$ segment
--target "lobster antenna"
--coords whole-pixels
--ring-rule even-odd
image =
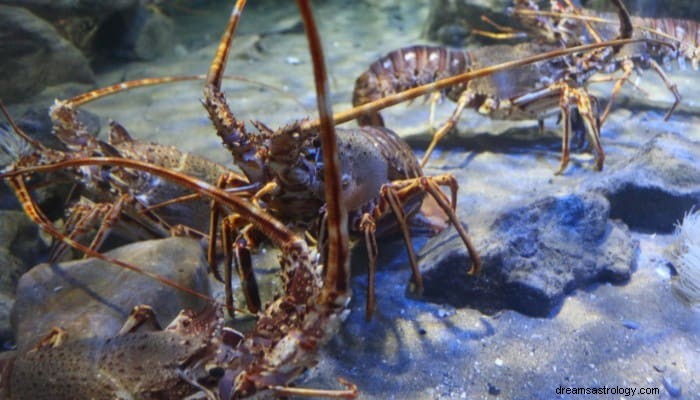
[[[3,102],[0,98],[0,108],[5,117],[10,124],[13,129],[15,133],[28,143],[35,148],[39,150],[44,150],[46,147],[39,142],[34,139],[27,134],[21,129],[19,127],[16,123],[12,117]]]
[[[349,289],[349,252],[347,218],[347,210],[341,197],[342,193],[340,181],[340,166],[327,78],[324,55],[317,27],[308,0],[296,0],[304,23],[312,61],[319,114],[319,121],[324,169],[325,196],[327,205],[327,218],[329,247],[327,260],[329,267],[325,276],[321,302],[328,302],[333,301],[332,296],[336,293],[346,293]]]
[[[131,264],[98,252],[60,233],[42,211],[38,208],[30,197],[26,186],[22,179],[14,174],[8,175],[2,174],[3,178],[9,177],[8,184],[14,191],[19,199],[27,215],[44,230],[49,234],[59,240],[65,241],[69,245],[93,258],[98,258],[107,262],[137,273],[144,275],[157,281],[165,285],[177,289],[213,304],[218,303],[207,295],[203,294],[172,280],[135,266]]]
[[[535,10],[522,10],[518,9],[512,11],[513,14],[541,16],[560,17],[565,17],[569,19],[607,24],[619,23],[619,21],[609,19],[596,16],[573,14],[557,11]],[[642,31],[673,41],[679,41],[679,39],[665,32],[658,29],[637,24],[632,24],[632,27],[638,31]]]
[[[175,76],[162,77],[144,78],[121,82],[108,86],[96,89],[70,98],[66,102],[72,106],[77,107],[120,92],[132,89],[186,81],[201,80],[207,79],[207,75],[201,74],[199,75]],[[289,98],[299,105],[302,109],[306,110],[306,106],[294,95],[276,86],[256,80],[241,76],[233,75],[223,75],[224,79],[244,82],[271,90],[281,95]]]
[[[616,8],[618,13],[620,26],[620,31],[618,39],[624,39],[631,38],[633,31],[630,15],[622,0],[610,0]],[[620,46],[613,46],[613,51],[617,52],[622,48],[621,44]]]
[[[230,50],[230,43],[235,33],[242,10],[246,4],[246,0],[237,0],[231,13],[230,19],[225,31],[221,39],[208,73],[206,85],[221,88],[223,74]]]
[[[272,217],[259,207],[235,194],[226,191],[199,179],[147,162],[117,157],[83,157],[69,160],[23,168],[20,170],[0,172],[0,180],[30,173],[49,172],[57,169],[92,165],[103,166],[115,166],[139,170],[169,180],[209,198],[230,208],[244,219],[250,222],[273,242],[277,246],[281,248],[286,244],[294,240],[296,236],[286,225]]]
[[[611,46],[620,46],[635,43],[651,43],[663,46],[674,47],[670,44],[659,40],[639,38],[641,39],[618,39],[599,43],[595,43],[555,50],[531,56],[517,60],[509,61],[456,75],[400,92],[338,113],[333,116],[334,123],[339,124],[351,121],[369,112],[374,112],[424,95],[428,93],[439,91],[474,79],[490,75],[500,71],[570,54]],[[320,120],[306,122],[301,128],[310,129],[320,125]]]

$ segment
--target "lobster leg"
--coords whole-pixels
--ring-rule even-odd
[[[211,272],[218,281],[223,281],[216,267],[216,253],[217,235],[218,227],[221,211],[220,207],[216,201],[211,201],[210,209],[209,238],[207,253],[207,257]],[[228,192],[249,191],[255,189],[258,185],[248,183],[243,177],[232,172],[221,176],[217,179],[216,187],[227,190]],[[199,193],[197,196],[201,196]]]
[[[460,222],[455,213],[456,207],[456,196],[458,188],[458,184],[454,176],[447,174],[434,176],[424,177],[391,182],[396,188],[399,197],[405,200],[425,192],[432,197],[447,216],[450,221],[454,226],[466,246],[473,264],[467,272],[470,275],[475,275],[479,273],[481,268],[481,263],[480,258],[467,233]],[[445,186],[450,188],[451,196],[451,200],[447,199],[443,191],[438,187]]]
[[[665,73],[662,68],[655,60],[649,59],[649,66],[657,73],[671,93],[674,95],[675,100],[672,106],[667,112],[664,117],[664,121],[667,121],[671,116],[680,103],[682,99],[680,94],[675,83],[672,83]]]
[[[621,88],[624,83],[629,81],[629,77],[630,77],[634,69],[634,64],[629,60],[625,60],[622,64],[623,73],[621,77],[617,79],[614,86],[607,105],[603,113],[600,118],[601,125],[605,122],[611,110],[612,105],[617,97]]]
[[[555,175],[561,175],[568,165],[570,157],[571,115],[571,108],[575,106],[578,110],[590,139],[594,149],[595,164],[594,168],[599,171],[602,170],[605,158],[605,155],[600,142],[600,132],[599,128],[600,124],[598,120],[595,116],[595,111],[597,102],[583,89],[579,88],[573,88],[564,83],[556,86],[561,90],[560,106],[564,123],[564,130],[562,138],[562,152],[560,166]]]
[[[470,275],[477,275],[481,269],[481,260],[466,231],[455,214],[456,204],[456,195],[458,184],[456,178],[452,175],[446,174],[430,177],[421,177],[419,181],[422,187],[438,204],[449,218],[468,250],[472,263],[471,268],[466,272]],[[452,194],[452,201],[448,203],[442,190],[438,186],[448,186]]]
[[[364,234],[365,241],[365,245],[367,249],[368,261],[368,284],[366,308],[365,316],[368,321],[371,317],[375,309],[376,299],[375,293],[376,275],[376,266],[378,250],[375,231],[376,231],[376,223],[369,213],[364,213],[360,222],[360,227]]]
[[[332,398],[353,399],[357,397],[358,393],[357,386],[341,378],[338,378],[339,382],[348,388],[344,390],[335,390],[315,389],[291,387],[275,386],[270,388],[279,396],[294,396],[311,397]]]
[[[61,346],[66,340],[68,335],[66,331],[62,328],[58,327],[53,327],[49,333],[38,342],[30,352],[38,351],[42,349],[53,348]]]
[[[380,191],[381,198],[385,199],[399,224],[405,245],[408,252],[410,265],[412,270],[411,286],[410,290],[420,296],[423,291],[423,286],[422,277],[418,268],[417,257],[411,241],[410,232],[408,228],[407,221],[403,206],[398,193],[393,183],[383,185]]]
[[[87,203],[87,199],[82,198],[79,202],[70,208],[69,215],[64,224],[63,233],[70,239],[75,240],[86,233],[92,223],[106,213],[105,204],[99,205],[92,203]],[[48,261],[51,263],[57,262],[66,252],[70,246],[65,241],[56,241],[53,244],[49,254]]]
[[[135,332],[142,327],[144,327],[151,331],[160,331],[162,328],[157,321],[155,312],[149,305],[138,305],[133,307],[132,311],[127,319],[116,335],[121,336]]]
[[[447,216],[449,220],[454,226],[468,250],[472,263],[470,269],[466,272],[470,275],[477,275],[481,268],[480,258],[467,233],[455,213],[458,184],[454,176],[447,174],[435,176],[414,178],[394,181],[382,186],[378,204],[369,212],[363,215],[360,222],[360,228],[364,233],[368,254],[369,262],[368,295],[366,309],[366,318],[370,319],[375,305],[375,292],[374,287],[375,281],[377,249],[375,234],[376,225],[375,221],[391,211],[397,220],[407,249],[412,270],[411,289],[419,295],[423,290],[423,282],[418,266],[417,257],[413,248],[404,210],[404,205],[412,199],[423,194],[431,196]],[[451,199],[447,198],[440,186],[450,187]]]
[[[244,233],[235,243],[234,251],[236,263],[236,268],[249,311],[256,314],[262,307],[258,286],[252,266],[252,262],[250,254],[250,249],[249,242],[245,237]]]
[[[17,197],[23,209],[29,218],[36,223],[46,232],[56,239],[64,241],[72,247],[93,257],[97,258],[152,278],[166,285],[177,289],[202,299],[208,302],[213,302],[210,297],[182,285],[172,280],[144,270],[133,265],[97,252],[66,236],[59,231],[38,207],[32,198],[21,175],[7,175],[3,177]]]
[[[222,244],[224,251],[224,279],[226,304],[233,310],[233,299],[232,276],[233,264],[235,263],[240,282],[246,301],[248,309],[251,313],[257,313],[261,308],[261,301],[258,287],[252,267],[252,263],[250,255],[249,244],[253,241],[246,237],[251,227],[248,223],[235,214],[227,216],[223,221],[221,226],[222,234]]]
[[[465,90],[460,96],[457,102],[455,109],[449,119],[435,132],[431,141],[420,163],[421,168],[425,167],[428,160],[438,142],[451,130],[452,130],[458,121],[465,107],[470,106],[474,100],[474,95],[470,90]]]

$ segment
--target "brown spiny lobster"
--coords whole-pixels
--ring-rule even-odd
[[[669,118],[680,103],[681,97],[676,85],[666,75],[661,65],[668,66],[675,60],[682,66],[688,60],[696,71],[700,63],[700,22],[687,19],[661,18],[646,18],[631,16],[631,23],[634,30],[633,37],[640,38],[653,39],[653,42],[642,42],[626,46],[611,59],[602,71],[609,72],[622,71],[622,75],[618,77],[607,106],[601,117],[601,124],[607,118],[613,102],[622,86],[636,69],[651,69],[657,73],[674,97],[674,102],[665,115],[665,121]],[[620,24],[608,13],[601,13],[593,10],[577,7],[569,0],[550,0],[550,10],[541,10],[536,2],[529,0],[516,0],[511,12],[540,39],[553,43],[557,42],[567,46],[605,41],[613,37]]]
[[[328,249],[324,265],[317,250],[308,247],[305,240],[254,203],[201,180],[147,162],[116,157],[82,157],[4,172],[2,176],[25,201],[29,195],[23,175],[69,168],[97,167],[104,168],[111,166],[147,173],[173,182],[215,202],[223,208],[232,210],[269,238],[281,251],[280,259],[283,293],[267,305],[251,331],[245,334],[222,328],[221,314],[216,307],[210,307],[195,317],[187,313],[181,314],[167,329],[138,332],[137,327],[152,319],[152,314],[147,307],[138,307],[116,337],[72,342],[56,329],[32,351],[2,364],[3,387],[9,398],[19,399],[30,398],[72,399],[77,398],[189,398],[226,399],[243,398],[267,392],[277,396],[298,395],[354,398],[358,392],[351,384],[347,390],[333,391],[292,388],[287,385],[314,363],[315,353],[335,333],[346,314],[350,298],[348,257],[349,251],[345,204],[341,197],[340,165],[330,112],[326,100],[328,93],[320,45],[308,2],[298,0],[315,61],[314,72],[316,78],[320,112],[324,187],[326,198]],[[47,221],[31,200],[24,203],[29,215],[42,224]],[[125,361],[136,361],[141,368],[150,368],[147,373],[128,370],[138,365],[119,365]],[[154,357],[141,365],[145,350],[153,353]]]
[[[480,260],[466,232],[455,215],[457,183],[453,175],[424,176],[410,147],[393,132],[382,127],[363,127],[352,129],[337,129],[343,198],[349,211],[348,225],[352,235],[364,239],[368,249],[370,279],[367,309],[368,316],[374,307],[373,283],[377,252],[376,233],[378,228],[380,233],[389,213],[393,214],[397,221],[408,251],[413,273],[412,284],[417,292],[422,292],[422,283],[406,220],[418,211],[425,195],[432,197],[458,231],[470,254],[472,266],[467,273],[474,274],[480,270]],[[318,122],[306,119],[295,121],[275,131],[259,122],[253,122],[259,134],[248,133],[244,123],[236,118],[228,105],[221,89],[222,75],[238,20],[238,13],[234,13],[223,36],[208,75],[203,102],[218,135],[232,154],[234,161],[250,181],[263,187],[252,197],[258,202],[283,221],[309,228],[319,226],[322,217],[319,211],[325,207],[324,182],[322,172],[325,167],[320,157]],[[448,186],[451,191],[450,201],[438,186]]]
[[[595,100],[589,95],[584,86],[587,79],[606,65],[609,58],[621,49],[619,45],[562,59],[554,59],[510,69],[452,87],[443,93],[458,104],[448,122],[435,132],[433,139],[422,160],[422,166],[426,163],[436,144],[457,122],[464,108],[473,107],[482,113],[498,119],[541,119],[561,109],[564,122],[561,163],[557,173],[562,173],[569,162],[570,113],[572,108],[577,108],[595,150],[595,169],[602,169],[605,157],[600,142],[600,134]],[[353,95],[353,104],[357,106],[419,85],[463,72],[490,66],[506,61],[522,58],[556,49],[554,45],[543,43],[524,43],[515,45],[495,45],[466,50],[429,46],[414,46],[393,51],[371,64],[368,70],[357,78]],[[631,38],[632,30],[627,11],[619,0],[612,0],[619,12],[620,28],[618,39]],[[378,113],[369,113],[357,121],[362,125],[382,125],[382,120]]]

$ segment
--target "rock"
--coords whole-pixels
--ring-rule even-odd
[[[461,307],[469,306],[490,313],[504,309],[512,309],[531,316],[546,317],[560,304],[567,293],[595,282],[624,282],[629,278],[636,259],[638,245],[623,224],[608,221],[609,204],[602,196],[594,194],[572,194],[544,197],[525,206],[506,210],[493,222],[485,236],[474,238],[483,263],[482,274],[474,279],[465,273],[470,262],[466,250],[458,236],[450,229],[431,239],[421,251],[421,266],[425,287],[423,298],[429,301]]]
[[[74,15],[107,15],[116,11],[123,10],[138,5],[141,0],[115,0],[107,2],[99,0],[83,0],[79,1],[69,0],[6,0],[2,3],[25,7],[39,13],[46,15],[52,15],[58,18],[62,18]]]
[[[28,270],[30,266],[34,265],[41,260],[46,251],[47,247],[39,237],[38,228],[22,211],[0,210],[0,250],[0,346],[12,341],[13,336],[10,324],[10,310],[14,301],[15,289],[20,276]]]
[[[431,40],[438,40],[445,44],[453,46],[460,46],[464,44],[464,40],[469,34],[469,30],[473,28],[494,32],[494,28],[481,20],[482,15],[487,16],[493,20],[506,26],[512,26],[513,18],[507,18],[503,12],[513,2],[505,0],[481,0],[477,1],[467,0],[432,0],[429,14],[423,28],[423,36]],[[485,38],[477,36],[478,41],[484,41]]]
[[[0,5],[0,24],[3,28],[0,40],[3,44],[0,48],[0,75],[4,77],[0,84],[0,92],[6,102],[12,102],[27,98],[39,92],[48,85],[72,81],[93,83],[95,78],[86,58],[69,42],[63,38],[50,24],[23,8]]]
[[[664,387],[672,398],[677,398],[681,397],[682,393],[682,388],[678,381],[678,378],[673,377],[669,375],[663,376],[662,382]]]
[[[14,337],[10,322],[10,316],[11,308],[14,302],[13,297],[4,293],[0,293],[0,352],[8,349],[9,345],[13,343],[13,337]]]
[[[600,177],[594,177],[583,185],[589,189],[603,194],[610,201],[610,216],[624,221],[631,229],[669,233],[673,231],[675,224],[683,218],[684,214],[700,203],[700,143],[674,133],[662,133],[653,138],[627,160],[613,166]]]
[[[66,330],[71,337],[108,336],[118,331],[135,305],[146,304],[154,308],[161,326],[165,326],[184,308],[199,310],[203,304],[201,299],[163,284],[151,278],[96,259],[87,259],[51,265],[43,264],[37,266],[21,277],[17,290],[16,302],[12,310],[11,319],[20,353],[30,349],[54,327],[59,326]],[[178,237],[134,243],[111,251],[106,254],[167,278],[208,296],[207,262],[198,241]]]
[[[101,51],[106,48],[109,53],[126,59],[151,60],[173,52],[175,44],[174,37],[174,23],[170,18],[150,8],[140,7],[134,7],[114,14],[101,25],[97,39]]]
[[[6,293],[13,293],[19,276],[32,266],[44,260],[47,246],[39,237],[39,227],[25,215],[23,211],[7,210],[0,210],[0,219],[2,223],[0,227],[0,245],[2,268],[0,273],[2,285],[0,291]],[[17,265],[11,268],[10,265]],[[8,261],[12,259],[16,261]]]

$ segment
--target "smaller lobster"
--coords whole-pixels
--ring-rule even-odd
[[[646,18],[630,16],[634,32],[633,37],[654,40],[626,46],[612,58],[602,70],[606,72],[622,71],[622,75],[617,78],[609,102],[601,116],[601,124],[605,121],[622,86],[636,69],[652,69],[661,79],[674,97],[674,102],[664,116],[664,120],[669,119],[681,101],[681,96],[675,84],[668,78],[661,65],[668,66],[674,59],[682,66],[687,59],[696,71],[700,63],[700,23],[694,20],[665,18]],[[599,13],[592,10],[577,7],[569,0],[551,1],[551,7],[549,11],[540,10],[537,4],[529,0],[516,0],[511,12],[538,37],[551,43],[559,43],[566,46],[572,46],[584,43],[601,42],[612,38],[619,25],[609,13]]]
[[[564,122],[561,162],[557,174],[563,173],[569,161],[570,112],[573,107],[578,109],[595,150],[595,169],[602,170],[605,156],[600,143],[600,134],[596,114],[596,102],[583,87],[586,80],[605,65],[610,56],[620,50],[620,45],[564,59],[555,59],[524,65],[451,87],[443,93],[450,99],[457,102],[457,107],[447,122],[435,132],[433,139],[420,164],[424,166],[438,141],[452,129],[466,106],[476,108],[479,112],[498,119],[541,119],[561,109]],[[553,50],[552,45],[536,43],[523,43],[516,45],[496,45],[482,47],[471,51],[429,46],[415,46],[393,51],[372,64],[367,71],[357,78],[353,95],[353,104],[357,106],[411,88],[446,77],[457,75],[465,71],[475,70]],[[620,27],[619,38],[623,39],[631,37],[632,30],[627,11],[619,0],[613,0],[619,11]],[[383,125],[379,113],[369,113],[357,121],[362,125]]]

